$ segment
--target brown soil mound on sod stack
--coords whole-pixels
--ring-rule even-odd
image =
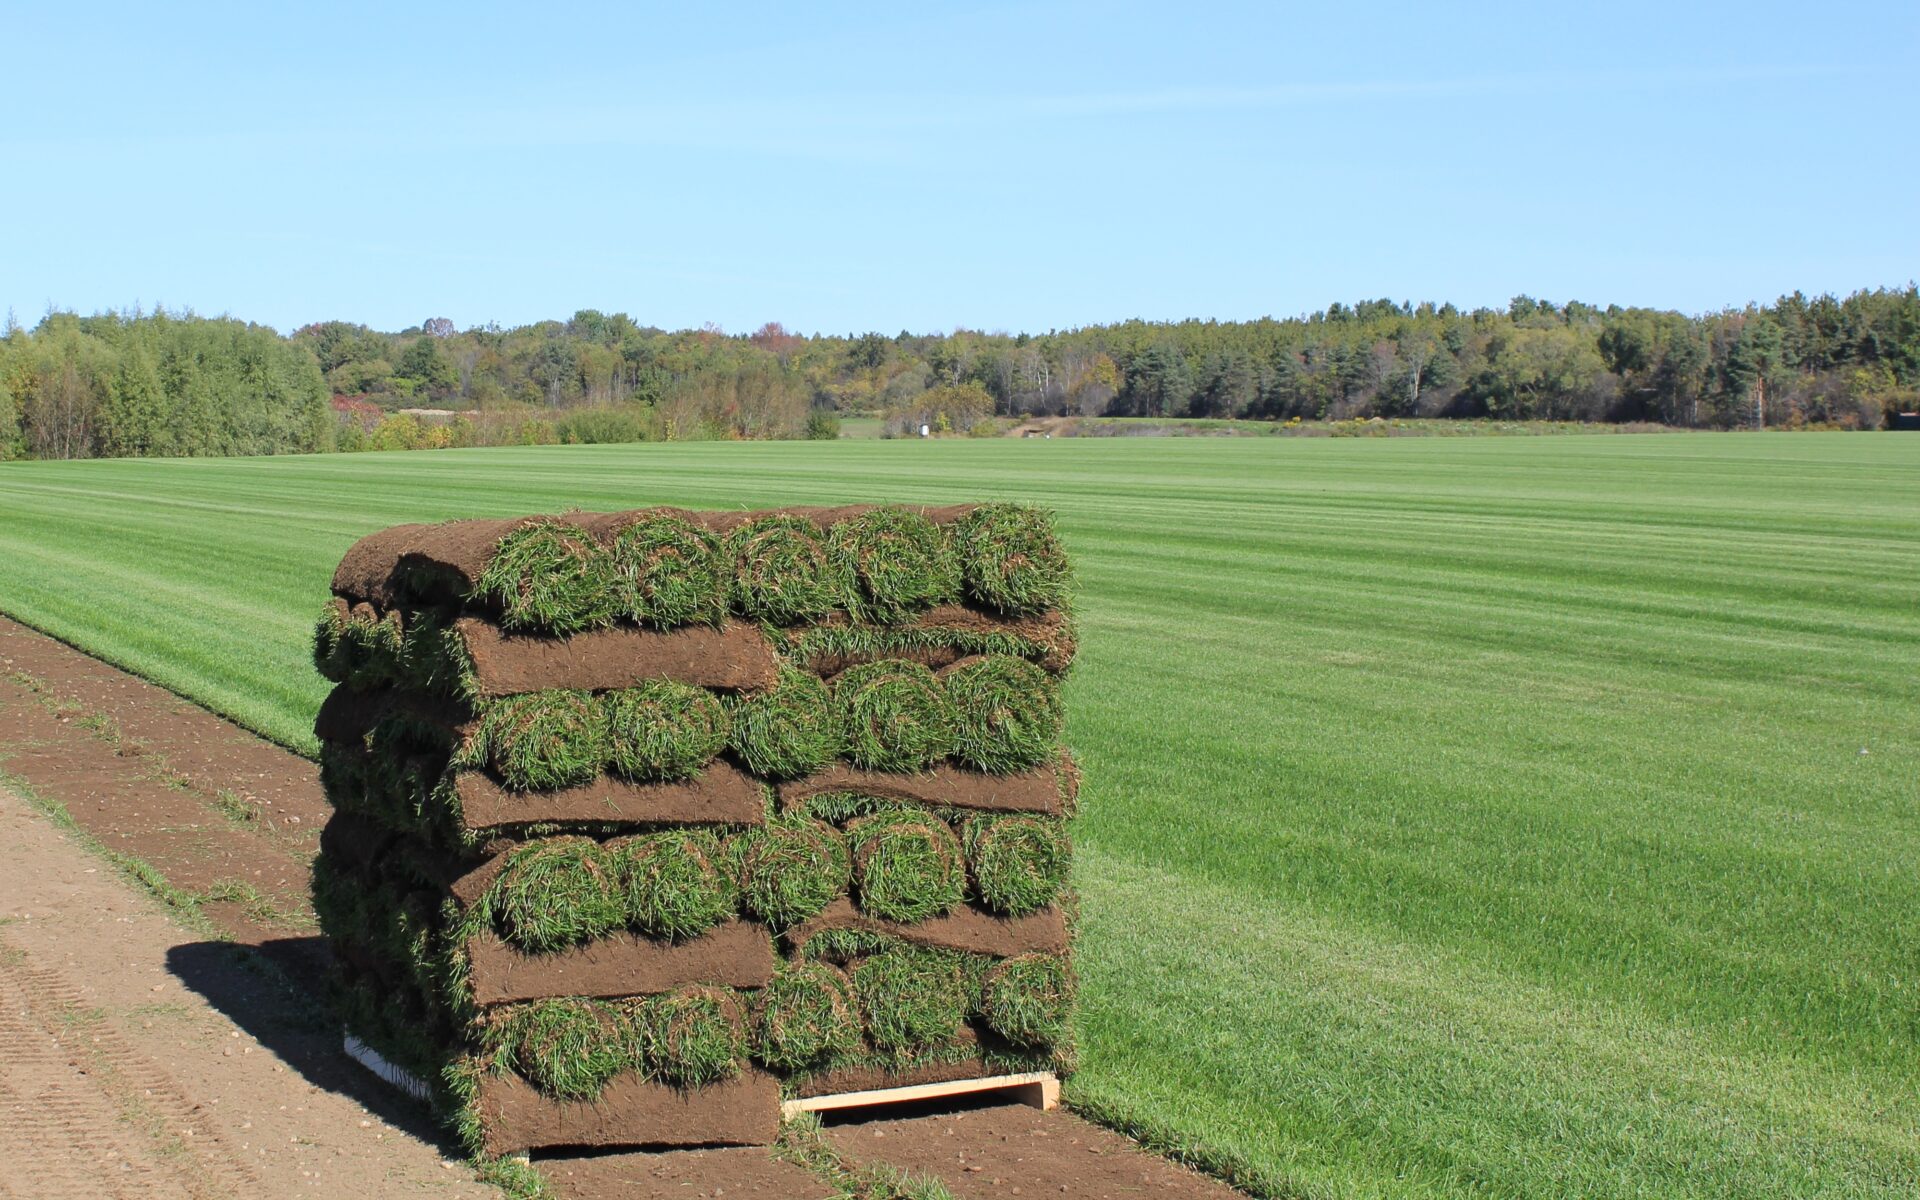
[[[525,953],[492,934],[482,934],[465,943],[473,1003],[483,1007],[558,994],[606,998],[667,992],[684,985],[700,983],[740,988],[761,988],[772,978],[775,962],[772,945],[765,928],[734,920],[691,940],[676,943],[627,932],[566,949],[540,954]]]
[[[943,765],[918,776],[860,770],[842,762],[810,776],[777,786],[782,811],[796,810],[813,797],[838,793],[852,793],[931,806],[1060,815],[1067,811],[1077,795],[1077,774],[1062,767],[1049,766],[1013,775],[992,775]]]
[[[691,625],[668,631],[623,627],[589,631],[566,639],[507,633],[490,623],[466,616],[454,623],[471,664],[474,689],[479,697],[497,697],[554,688],[600,691],[629,686],[642,680],[665,679],[719,690],[754,691],[772,686],[777,674],[777,661],[763,634],[751,625],[733,622],[719,628]]]
[[[458,776],[455,789],[465,826],[476,831],[542,822],[619,823],[755,824],[764,820],[766,805],[759,785],[750,777],[725,762],[711,763],[697,780],[638,784],[603,775],[588,784],[533,796],[509,791],[483,773],[467,772]]]
[[[1001,917],[965,905],[945,915],[910,924],[876,918],[863,913],[845,896],[828,905],[817,917],[782,932],[782,940],[790,949],[800,949],[818,934],[831,930],[856,930],[896,938],[917,945],[1006,958],[1026,952],[1063,953],[1068,949],[1069,933],[1064,913],[1055,906],[1021,917]]]

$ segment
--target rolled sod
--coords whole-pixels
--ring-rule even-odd
[[[782,626],[816,619],[832,611],[837,600],[824,536],[813,522],[795,515],[773,514],[745,522],[727,536],[724,546],[725,566],[730,576],[728,597],[733,609],[748,618]]]
[[[1070,848],[1062,822],[1056,819],[1025,815],[984,815],[969,818],[962,827],[962,839],[976,895],[984,906],[1009,917],[1033,913],[1052,903],[1067,883],[1070,867]]]
[[[637,686],[606,693],[601,699],[605,714],[609,765],[615,773],[638,782],[691,778],[727,744],[731,721],[717,696],[703,688],[665,680],[651,680]]]
[[[365,689],[404,682],[406,653],[403,617],[397,609],[378,617],[368,605],[353,608],[337,597],[324,606],[313,635],[312,651],[315,668],[329,680]]]
[[[492,1040],[504,1044],[513,1066],[540,1090],[560,1099],[593,1100],[612,1076],[632,1065],[618,1012],[612,1006],[584,999],[562,998],[536,1001],[514,1011]]]
[[[728,743],[753,774],[775,780],[798,778],[818,770],[841,751],[840,729],[827,685],[814,675],[791,668],[782,668],[775,686],[760,693],[743,696],[728,702],[730,727]]]
[[[850,980],[838,969],[825,963],[801,961],[787,964],[753,998],[748,1045],[753,1058],[776,1070],[799,1070],[856,1048],[861,1040],[861,1026]]]
[[[1019,657],[995,654],[964,660],[946,669],[939,677],[953,710],[956,735],[950,755],[961,764],[989,773],[1009,773],[1029,769],[1056,755],[1063,719],[1058,682],[1041,668]]]
[[[604,849],[588,837],[561,837],[526,844],[512,851],[486,897],[495,926],[505,940],[532,952],[553,950],[607,936],[626,924],[627,906],[621,882]]]
[[[455,628],[437,616],[420,612],[412,615],[405,628],[401,668],[403,685],[431,695],[467,696],[472,684],[473,665],[464,640]]]
[[[725,561],[717,538],[679,515],[663,512],[645,513],[617,534],[610,551],[616,583],[619,614],[639,624],[665,629],[696,622],[717,623],[725,617],[727,602]]]
[[[323,851],[315,857],[311,870],[310,895],[319,927],[328,937],[349,941],[365,941],[372,920],[366,910],[366,888],[361,880],[335,862],[332,856]]]
[[[923,812],[893,811],[859,819],[848,827],[847,838],[851,851],[853,892],[860,909],[870,915],[911,924],[944,914],[963,901],[966,881],[965,857],[961,845],[950,828],[938,818]]]
[[[585,691],[552,690],[504,698],[488,705],[471,747],[462,753],[464,759],[480,758],[509,789],[517,791],[544,791],[584,784],[597,776],[609,757],[607,716],[603,706]]]
[[[982,985],[981,1014],[990,1029],[1017,1045],[1041,1047],[1053,1044],[1065,1035],[1073,997],[1073,977],[1064,959],[1048,955],[1028,954],[1005,959],[986,971]]]
[[[312,636],[311,649],[313,665],[323,677],[334,683],[345,683],[352,669],[351,655],[345,644],[346,629],[350,620],[350,610],[346,600],[332,597],[323,606]]]
[[[738,1075],[746,1052],[745,1024],[737,998],[727,989],[695,985],[634,1003],[628,1008],[633,1040],[645,1069],[654,1078],[680,1087],[698,1087]]]
[[[842,606],[858,619],[883,623],[898,623],[954,595],[958,581],[945,538],[938,526],[922,514],[887,506],[835,523],[827,540],[827,555]]]
[[[832,689],[835,711],[844,741],[844,753],[858,768],[901,773],[919,772],[952,752],[956,735],[954,712],[943,687],[926,666],[903,660],[887,660],[850,667],[834,680]]]
[[[706,830],[669,830],[612,841],[605,846],[606,861],[624,896],[627,922],[633,927],[652,936],[676,940],[696,937],[732,915],[738,900],[738,885],[719,837]]]
[[[1037,508],[1008,504],[981,505],[951,524],[948,533],[965,597],[979,604],[1012,615],[1030,615],[1066,605],[1071,591],[1071,572],[1067,556],[1055,530],[1051,514]]]
[[[499,606],[502,625],[510,630],[569,634],[610,624],[619,610],[619,589],[612,557],[588,532],[576,525],[556,520],[542,520],[516,529],[502,537],[477,581],[474,596]]]
[[[865,959],[852,966],[851,976],[870,1040],[879,1049],[890,1051],[915,1050],[953,1040],[967,1011],[967,989],[961,968],[955,956],[913,948],[893,950]]]
[[[829,928],[817,932],[796,949],[797,954],[830,963],[844,964],[892,950],[911,946],[905,939],[889,934],[861,928]]]
[[[846,891],[850,873],[850,857],[839,831],[823,822],[791,813],[740,834],[732,843],[737,860],[742,904],[748,912],[778,930],[816,916],[829,902]]]

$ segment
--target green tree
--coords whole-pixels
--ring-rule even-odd
[[[403,352],[396,366],[395,379],[402,384],[404,391],[425,394],[436,399],[446,399],[459,387],[459,370],[440,352],[440,339],[432,336],[422,336],[415,339]]]

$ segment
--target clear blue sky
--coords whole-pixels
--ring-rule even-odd
[[[740,332],[772,319],[803,331],[1046,329],[1119,319],[1288,315],[1370,296],[1502,306],[1514,293],[1703,310],[1781,294],[1903,284],[1920,275],[1920,4],[1876,3],[1442,4],[1394,0],[1369,4],[786,4],[347,6],[10,5],[1,10],[0,301],[30,324],[51,304],[83,310],[163,303],[290,327],[336,317],[396,330],[432,316],[511,325],[594,307],[675,329],[711,321]]]

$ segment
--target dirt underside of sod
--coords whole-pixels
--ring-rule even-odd
[[[279,1090],[270,1107],[318,1114],[331,1110],[307,1098],[337,1093],[378,1118],[344,1132],[368,1134],[351,1153],[388,1180],[403,1177],[408,1154],[428,1163],[460,1153],[426,1113],[383,1087],[340,1055],[337,1028],[309,999],[323,993],[329,953],[315,929],[307,895],[309,865],[328,814],[313,765],[159,688],[0,616],[0,785],[66,812],[81,835],[149,870],[146,881],[206,932],[171,961],[174,986],[198,991],[281,1060],[265,1074]],[[1124,1138],[1070,1116],[1001,1106],[912,1129],[875,1109],[836,1121],[829,1140],[849,1158],[930,1173],[961,1198],[1043,1193],[1094,1200],[1139,1194],[1143,1181],[1172,1200],[1229,1200],[1236,1192],[1140,1151]],[[559,1196],[632,1200],[697,1195],[825,1197],[833,1194],[813,1176],[759,1148],[565,1156],[539,1164]],[[223,1156],[251,1136],[235,1133],[194,1148],[194,1170],[213,1171],[221,1194],[261,1198],[286,1194],[288,1187],[224,1165]],[[47,1143],[75,1179],[105,1179],[102,1147],[68,1133]],[[128,1179],[100,1185],[99,1196],[199,1195],[191,1179],[176,1193],[133,1165]],[[15,1086],[29,1066],[24,1054],[0,1043],[0,1087]],[[1073,1177],[1037,1158],[1016,1171],[1022,1144],[1062,1152]],[[433,1181],[450,1195],[482,1195],[488,1190],[461,1174],[462,1188],[436,1168]],[[839,1091],[873,1083],[849,1072],[829,1082]],[[98,996],[87,976],[60,984],[77,995]],[[174,1019],[158,990],[147,1022]],[[171,1102],[172,1093],[143,1082],[146,1103]],[[307,1130],[302,1138],[326,1144],[342,1130]],[[157,1148],[156,1160],[179,1161],[178,1141]],[[8,977],[26,978],[7,944]],[[96,858],[85,872],[91,878],[112,873]],[[1053,1180],[1043,1187],[1028,1185],[1028,1174]],[[350,1186],[336,1165],[327,1180]],[[103,1109],[106,1126],[123,1119]]]

